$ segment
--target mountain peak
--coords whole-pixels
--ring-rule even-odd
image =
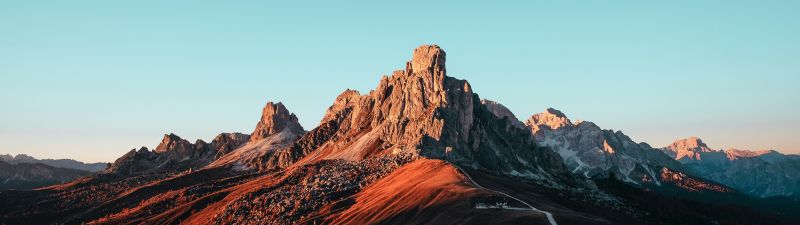
[[[688,150],[695,152],[711,152],[715,151],[711,149],[699,138],[694,136],[686,138],[677,140],[670,145],[672,147]]]
[[[513,122],[497,116],[481,103],[479,95],[473,92],[469,82],[446,76],[445,51],[435,45],[425,45],[415,49],[411,60],[407,61],[405,70],[395,70],[392,75],[382,77],[377,87],[366,95],[360,95],[354,91],[344,91],[329,109],[320,126],[298,140],[298,144],[282,149],[264,160],[261,169],[285,168],[301,159],[306,163],[328,159],[344,159],[357,161],[369,158],[394,155],[416,156],[444,160],[462,166],[507,174],[524,174],[528,177],[551,183],[558,183],[572,178],[556,153],[544,148],[538,148],[526,129],[510,129]]]
[[[303,132],[303,127],[299,124],[298,119],[295,114],[289,112],[281,102],[275,103],[269,101],[263,109],[261,119],[257,125],[256,128],[250,137],[250,141],[257,141],[265,138],[270,135],[282,132],[286,129],[290,129],[290,131],[296,131]]]
[[[183,139],[177,135],[173,133],[169,133],[171,134],[165,134],[161,142],[155,149],[156,152],[163,152],[176,149],[190,149],[191,147],[191,143],[186,140]]]
[[[446,56],[445,51],[436,45],[422,45],[414,50],[413,56],[412,60],[410,64],[410,69],[413,71],[430,71],[432,72],[437,69],[444,71],[445,67],[445,60]]]
[[[326,111],[325,115],[321,121],[321,123],[325,123],[325,122],[335,118],[336,113],[344,109],[357,100],[360,95],[359,91],[348,89],[338,95],[334,102]]]
[[[558,110],[551,108],[547,108],[544,112],[535,114],[529,118],[525,123],[535,129],[537,129],[541,125],[554,129],[573,124],[566,116],[565,114]]]
[[[701,160],[701,153],[716,152],[716,151],[710,148],[698,137],[693,136],[687,138],[679,139],[675,141],[670,145],[666,147],[662,148],[662,151],[668,155],[678,160]]]

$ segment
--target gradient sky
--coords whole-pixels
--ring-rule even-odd
[[[0,153],[23,153],[42,158],[73,158],[89,162],[112,161],[134,147],[154,147],[165,133],[173,132],[191,141],[199,138],[210,141],[219,132],[251,132],[259,118],[261,109],[267,101],[280,101],[297,114],[306,130],[316,127],[325,110],[339,93],[349,87],[366,93],[377,85],[381,75],[403,68],[415,47],[435,42],[447,51],[448,75],[469,80],[479,96],[504,103],[522,120],[550,106],[561,110],[574,119],[590,120],[607,129],[622,130],[634,139],[663,147],[679,137],[701,136],[712,148],[775,149],[792,154],[800,151],[800,1],[527,1],[516,3],[473,4],[462,1],[400,1],[393,3],[370,1],[339,3],[299,1],[276,3],[254,1],[0,1]]]

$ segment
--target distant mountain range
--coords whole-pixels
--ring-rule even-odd
[[[636,142],[621,132],[601,128],[590,122],[570,120],[563,112],[549,108],[522,122],[500,103],[480,98],[467,81],[447,76],[445,51],[434,45],[424,45],[414,50],[412,58],[403,69],[382,77],[375,89],[365,94],[347,89],[335,98],[317,127],[306,131],[283,103],[267,103],[255,128],[250,134],[222,133],[209,142],[201,140],[190,142],[174,134],[165,134],[156,149],[139,148],[131,150],[101,172],[66,183],[35,190],[0,191],[0,223],[8,224],[526,224],[800,224],[800,200],[793,196],[798,178],[794,165],[796,157],[775,152],[717,151],[708,149],[699,139],[678,142],[666,148],[655,148],[643,142]]]
[[[676,140],[672,145],[660,149],[665,153],[685,165],[691,171],[701,176],[724,184],[749,194],[762,197],[779,196],[800,196],[800,160],[800,156],[783,154],[773,150],[752,151],[735,149],[721,150],[710,149],[700,138],[692,137]]]
[[[620,131],[604,130],[591,122],[583,121],[574,124],[563,112],[550,108],[544,112],[533,115],[526,121],[526,125],[530,128],[534,138],[540,145],[550,147],[562,157],[573,173],[580,174],[587,178],[612,172],[617,177],[627,182],[638,184],[645,181],[659,182],[658,178],[662,167],[681,170],[682,165],[661,152],[645,143],[637,143]]]
[[[10,164],[31,163],[38,163],[46,165],[53,167],[73,169],[87,171],[92,172],[96,172],[104,170],[108,165],[108,163],[86,163],[71,159],[37,159],[31,156],[23,154],[18,154],[14,156],[7,154],[0,155],[0,160]]]
[[[6,154],[0,156],[0,180],[3,180],[0,184],[0,191],[11,189],[30,189],[48,186],[74,180],[80,177],[86,176],[102,170],[106,168],[107,163],[94,163],[88,164],[70,159],[37,159],[28,155],[20,154],[13,156]]]
[[[593,123],[585,121],[574,123],[559,111],[551,108],[533,116],[525,122],[540,145],[550,147],[561,156],[574,173],[592,177],[598,174],[613,173],[622,180],[636,185],[649,181],[660,185],[659,170],[664,167],[690,174],[695,177],[722,184],[747,194],[759,197],[786,196],[795,196],[800,192],[800,156],[782,154],[774,150],[760,151],[752,151],[732,149],[726,150],[712,150],[697,137],[681,139],[667,147],[655,148],[644,142],[637,143],[620,131],[604,130]]]

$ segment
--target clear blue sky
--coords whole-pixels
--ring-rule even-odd
[[[604,128],[622,130],[633,138],[661,147],[680,137],[700,136],[714,148],[775,149],[798,154],[800,148],[800,1],[527,1],[515,3],[473,4],[462,1],[401,1],[394,3],[371,1],[341,3],[296,1],[289,3],[269,3],[260,1],[0,1],[0,153],[24,153],[43,158],[74,158],[86,161],[112,161],[134,147],[156,145],[163,134],[173,132],[185,138],[210,140],[219,132],[251,132],[259,118],[261,108],[268,101],[282,101],[298,115],[305,129],[313,129],[338,93],[348,88],[366,92],[374,88],[382,75],[403,67],[416,45],[436,43],[448,51],[448,75],[468,80],[481,97],[503,102],[522,120],[550,106],[561,110],[574,119],[592,120]]]

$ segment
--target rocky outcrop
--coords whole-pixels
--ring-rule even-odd
[[[254,142],[258,141],[285,130],[300,134],[304,133],[303,127],[299,125],[298,119],[294,114],[289,112],[282,103],[278,102],[279,103],[268,102],[263,109],[262,116],[254,131],[250,137],[250,142]]]
[[[321,121],[321,125],[331,120],[336,119],[337,112],[340,112],[346,108],[352,107],[359,98],[361,94],[357,91],[348,89],[338,95],[334,102],[326,111],[325,115]]]
[[[189,141],[185,140],[174,134],[170,133],[171,134],[165,134],[160,144],[155,148],[155,152],[179,151],[185,152],[193,149],[192,145]]]
[[[508,174],[556,182],[571,177],[558,155],[549,150],[537,147],[527,130],[517,128],[510,119],[498,117],[482,104],[478,95],[473,92],[469,83],[446,75],[446,53],[436,45],[425,45],[414,50],[412,60],[406,64],[405,70],[394,71],[391,76],[383,76],[376,89],[363,96],[352,90],[343,92],[328,110],[320,126],[311,131],[290,147],[282,150],[273,156],[263,159],[265,169],[286,167],[297,161],[310,162],[326,159],[343,159],[356,160],[383,155],[410,154],[428,158],[441,159],[460,165]]]
[[[669,146],[662,149],[665,153],[679,161],[684,161],[701,160],[701,153],[713,152],[716,151],[707,146],[700,138],[694,137],[689,137],[689,138],[677,140]]]
[[[611,173],[624,181],[637,184],[643,181],[652,181],[659,182],[658,172],[662,166],[680,170],[683,167],[668,156],[644,143],[636,143],[631,138],[619,131],[604,130],[592,122],[583,122],[573,123],[564,113],[548,107],[544,112],[533,115],[526,122],[538,144],[550,147],[560,155],[573,173],[589,177]]]
[[[210,164],[208,167],[223,167],[227,166],[245,170],[259,168],[261,163],[260,159],[272,156],[278,150],[290,145],[306,133],[302,126],[298,123],[298,118],[292,113],[281,103],[268,102],[262,112],[261,118],[252,134],[246,143],[242,142],[245,136],[225,137],[218,137],[220,140],[216,143],[228,143],[228,140],[237,140],[231,145],[223,145],[219,144],[213,145],[221,157]]]
[[[202,140],[198,140],[193,144],[177,135],[171,133],[165,135],[159,145],[152,151],[145,147],[138,149],[133,149],[110,165],[106,172],[113,173],[118,173],[130,175],[157,172],[177,172],[205,167],[213,161],[224,156],[243,145],[250,139],[249,135],[238,133],[222,133],[216,136],[210,144]]]
[[[534,134],[543,128],[547,128],[551,130],[555,130],[565,126],[575,125],[560,111],[552,108],[546,108],[545,112],[532,115],[526,122],[526,123]]]
[[[217,152],[217,158],[221,157],[226,154],[227,154],[236,149],[247,143],[250,138],[250,135],[239,133],[221,133],[213,139],[211,144],[211,148]]]
[[[733,149],[724,150],[714,150],[705,145],[699,138],[692,137],[678,140],[661,150],[670,153],[677,153],[673,156],[686,166],[692,172],[707,179],[727,185],[748,194],[761,197],[791,195],[800,192],[800,156],[794,155],[785,155],[773,150],[753,151]]]

